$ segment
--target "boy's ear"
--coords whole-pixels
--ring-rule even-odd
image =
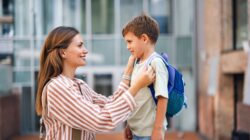
[[[144,42],[148,42],[149,40],[149,38],[147,34],[143,34],[142,33],[141,38]]]

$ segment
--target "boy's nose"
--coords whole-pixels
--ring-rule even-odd
[[[127,44],[127,49],[130,50],[132,48],[128,45]]]

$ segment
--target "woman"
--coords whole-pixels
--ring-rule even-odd
[[[124,72],[123,79],[114,95],[107,98],[95,92],[83,81],[74,77],[75,71],[77,67],[86,65],[86,56],[88,52],[84,46],[82,37],[77,30],[71,27],[66,27],[60,26],[51,31],[46,39],[41,52],[40,61],[40,69],[38,77],[38,88],[36,102],[36,110],[38,115],[42,116],[46,131],[46,140],[71,140],[76,139],[87,140],[91,140],[95,139],[95,132],[105,132],[110,131],[116,127],[120,123],[126,120],[129,113],[135,109],[136,104],[133,97],[139,90],[141,88],[150,84],[154,80],[155,75],[151,67],[150,67],[142,73],[133,86],[128,87],[132,70],[134,60],[131,56],[130,58]]]

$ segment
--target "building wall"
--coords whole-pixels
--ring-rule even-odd
[[[11,94],[13,95],[0,96],[0,139],[3,140],[9,139],[11,137],[19,134],[20,132],[20,121],[19,117],[20,113],[19,105],[20,101],[19,96],[18,94]]]
[[[240,74],[244,74],[247,62],[247,55],[241,50],[236,50],[232,49],[234,44],[233,35],[234,35],[233,24],[233,11],[232,9],[233,5],[232,1],[224,0],[219,1],[217,0],[203,0],[202,4],[204,5],[203,14],[203,22],[198,22],[204,25],[197,25],[203,27],[199,33],[203,35],[201,46],[198,47],[199,51],[198,56],[198,81],[197,90],[199,98],[198,99],[198,123],[199,132],[207,138],[215,140],[227,139],[231,139],[233,130],[235,129],[236,118],[235,114],[237,101],[235,101],[235,94],[241,94],[235,91],[235,75]],[[201,37],[197,37],[198,41]]]

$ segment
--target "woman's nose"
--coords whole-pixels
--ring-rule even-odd
[[[88,53],[88,50],[86,48],[82,51],[86,54]]]
[[[88,53],[88,51],[86,47],[83,47],[83,53],[86,54]]]

